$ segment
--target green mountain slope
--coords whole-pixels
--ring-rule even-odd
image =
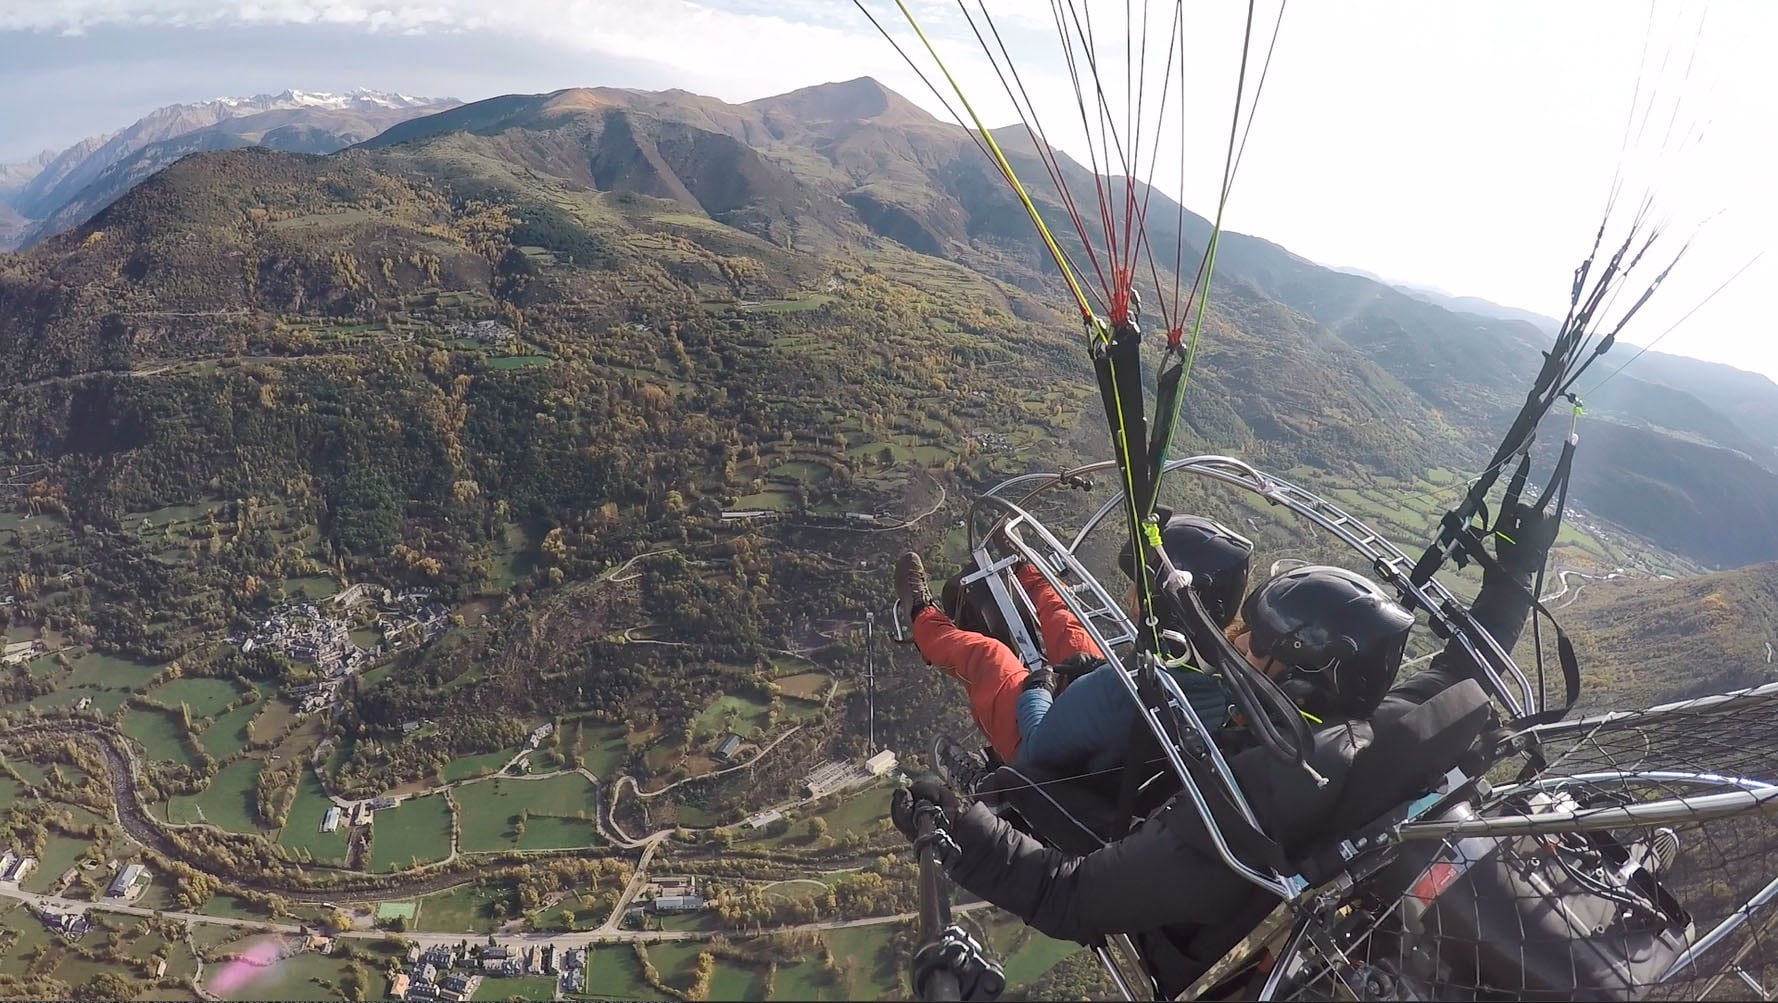
[[[64,645],[68,666],[12,675],[13,709],[73,704],[93,658],[259,680],[284,691],[321,682],[310,663],[231,642],[299,596],[363,580],[429,589],[451,616],[442,640],[403,650],[344,684],[338,718],[290,725],[300,755],[326,736],[338,751],[320,764],[330,789],[366,794],[426,779],[465,756],[497,756],[536,723],[568,712],[637,740],[602,754],[654,783],[708,771],[708,746],[722,727],[761,735],[798,720],[786,757],[859,744],[856,700],[827,716],[783,700],[777,680],[806,670],[784,653],[828,647],[843,676],[858,662],[843,626],[886,604],[885,556],[905,546],[954,551],[966,500],[986,482],[1104,454],[1105,436],[1076,323],[1065,316],[1021,210],[967,140],[869,80],[733,106],[680,92],[573,91],[495,99],[405,123],[363,146],[322,158],[255,148],[195,154],[157,173],[79,227],[0,261],[0,523],[9,628]],[[1500,352],[1450,314],[1255,241],[1238,242],[1209,314],[1180,449],[1226,451],[1352,492],[1351,505],[1380,506],[1409,531],[1437,507],[1380,503],[1372,481],[1454,493],[1453,474],[1491,440],[1531,343]],[[1720,515],[1707,532],[1624,515],[1624,524],[1685,553],[1752,554],[1768,532],[1745,457],[1646,430],[1662,445],[1619,449],[1580,493],[1599,517],[1616,494],[1671,509],[1673,492]],[[942,678],[918,673],[878,703],[886,732],[911,740],[962,718]],[[156,777],[169,797],[203,788],[221,763],[173,753]],[[745,802],[749,791],[731,784],[659,803],[694,820]]]
[[[1576,600],[1559,614],[1574,639],[1592,693],[1590,705],[1621,708],[1711,694],[1778,681],[1773,645],[1778,645],[1778,565],[1769,563],[1690,579],[1658,581],[1616,581],[1585,583]]]

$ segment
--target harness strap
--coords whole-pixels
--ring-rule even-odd
[[[1564,702],[1560,708],[1544,710],[1522,716],[1511,723],[1515,727],[1528,727],[1560,720],[1572,709],[1578,699],[1581,686],[1577,659],[1572,642],[1554,615],[1534,592],[1514,583],[1514,587],[1525,593],[1534,611],[1546,618],[1556,632],[1558,660],[1563,673],[1565,693]],[[1459,539],[1459,546],[1486,571],[1492,571],[1509,582],[1512,577],[1493,555],[1489,553],[1473,532],[1466,532]]]

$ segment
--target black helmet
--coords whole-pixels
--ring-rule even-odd
[[[1287,692],[1311,705],[1309,709],[1349,718],[1367,718],[1376,708],[1396,679],[1414,616],[1366,577],[1337,567],[1306,565],[1278,574],[1248,596],[1242,607],[1242,616],[1251,633],[1248,646],[1258,656],[1277,660],[1292,670],[1283,681]]]
[[[1190,573],[1194,591],[1219,628],[1226,628],[1232,621],[1248,583],[1254,546],[1249,540],[1212,519],[1191,515],[1173,515],[1163,507],[1156,508],[1163,525],[1161,535],[1162,547],[1174,569]],[[1131,574],[1132,565],[1127,543],[1119,560],[1126,577]]]

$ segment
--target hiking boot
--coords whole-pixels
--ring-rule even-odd
[[[928,585],[927,575],[922,559],[916,552],[906,552],[898,560],[895,573],[895,587],[897,599],[906,611],[910,621],[923,609],[934,604]]]
[[[932,751],[934,768],[950,787],[962,794],[973,794],[983,778],[991,771],[986,756],[980,752],[968,749],[947,735],[941,733],[935,738]]]

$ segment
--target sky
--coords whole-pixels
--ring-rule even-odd
[[[1778,286],[1778,255],[1758,257],[1778,229],[1772,158],[1778,146],[1778,6],[1761,0],[1643,3],[1626,0],[1508,0],[1485,4],[1300,0],[1286,9],[1223,220],[1229,228],[1270,239],[1312,260],[1560,317],[1566,310],[1572,272],[1591,245],[1614,182],[1620,190],[1608,236],[1619,235],[1645,199],[1665,235],[1638,270],[1650,277],[1689,239],[1686,255],[1623,339],[1778,376],[1778,326],[1763,293]],[[576,86],[676,87],[737,101],[869,74],[944,118],[946,109],[854,4],[841,0],[71,0],[0,0],[0,163],[122,126],[161,104],[284,90],[380,89],[468,100]],[[1120,0],[1071,0],[1095,24],[1096,61],[1115,116],[1130,122],[1123,82],[1144,78],[1142,173],[1204,215],[1216,209],[1248,6],[1225,0],[1185,4],[1184,63],[1165,60],[1175,5],[1148,3],[1148,32],[1132,31],[1132,59],[1123,57],[1127,9],[1139,20],[1145,7]],[[1085,137],[1050,5],[1036,0],[987,0],[987,7],[1052,142],[1083,160],[1109,144]],[[905,0],[966,95],[990,127],[1016,122],[1011,103],[954,1]],[[863,0],[869,9],[957,104],[892,0]],[[1251,99],[1281,0],[1257,0],[1246,95]],[[1600,365],[1608,371],[1629,355],[1621,348]]]

